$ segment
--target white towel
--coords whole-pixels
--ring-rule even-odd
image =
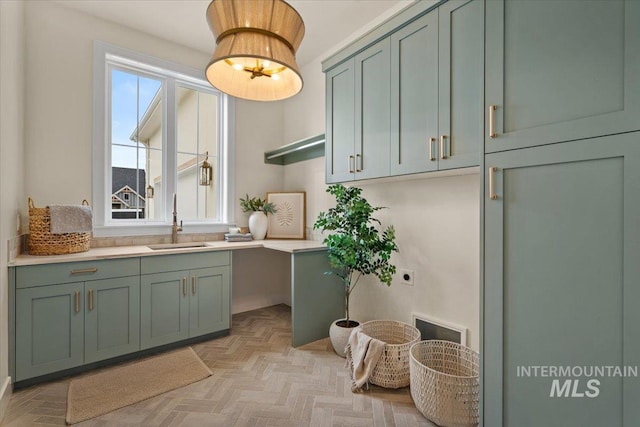
[[[367,382],[369,378],[376,366],[384,350],[385,343],[377,339],[371,337],[362,332],[361,328],[355,328],[351,333],[347,346],[345,347],[346,359],[346,363],[349,370],[352,381],[352,392],[360,391]]]
[[[92,232],[92,212],[90,207],[79,205],[49,205],[51,218],[50,225],[50,230],[52,234],[88,232]]]

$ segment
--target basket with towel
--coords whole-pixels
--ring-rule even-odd
[[[29,229],[28,250],[30,255],[54,255],[78,253],[89,250],[92,230],[92,212],[87,201],[83,200],[82,205],[53,205],[42,208],[36,208],[33,201],[29,196],[28,200],[29,210]]]
[[[351,333],[346,349],[347,365],[350,369],[350,374],[353,382],[351,391],[359,391],[364,384],[369,383],[388,388],[399,388],[408,386],[410,382],[409,359],[409,349],[411,345],[419,341],[421,336],[418,329],[408,324],[399,321],[389,320],[373,320],[362,324]]]

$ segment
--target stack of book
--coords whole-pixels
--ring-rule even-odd
[[[228,233],[226,234],[225,235],[225,241],[232,242],[238,242],[251,241],[252,237],[251,233],[245,233],[247,234],[239,233]]]

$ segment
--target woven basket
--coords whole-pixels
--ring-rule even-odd
[[[30,255],[56,255],[77,253],[88,251],[90,247],[91,233],[87,232],[77,233],[51,234],[50,229],[50,207],[36,208],[33,201],[29,196],[28,200],[29,210],[29,229],[28,250]],[[83,199],[82,205],[88,205],[87,201]]]
[[[385,342],[384,350],[377,364],[369,378],[369,382],[376,385],[387,388],[399,388],[408,386],[410,384],[409,351],[411,345],[419,341],[421,337],[418,329],[408,324],[402,322],[390,320],[374,320],[362,324],[361,327],[362,332],[371,337]]]
[[[460,427],[477,426],[479,422],[479,353],[454,342],[438,340],[416,342],[411,348],[410,353],[411,382],[410,387],[411,395],[418,410],[429,420],[441,426],[452,427]]]

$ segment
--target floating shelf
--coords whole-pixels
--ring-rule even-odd
[[[271,164],[285,165],[324,156],[325,134],[319,135],[288,144],[273,150],[268,151],[264,153],[264,162]]]

